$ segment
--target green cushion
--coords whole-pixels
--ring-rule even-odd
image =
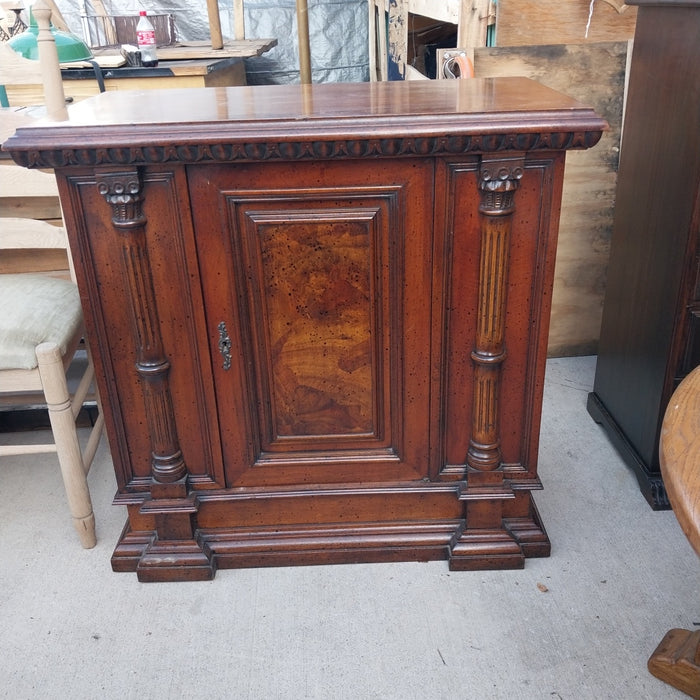
[[[34,348],[44,342],[55,342],[65,354],[68,342],[82,323],[82,313],[79,295],[76,285],[69,281],[40,275],[7,274],[0,276],[0,369],[32,369],[38,366]]]

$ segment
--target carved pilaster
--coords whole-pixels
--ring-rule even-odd
[[[506,356],[505,337],[505,318],[510,237],[514,207],[514,197],[523,174],[523,157],[504,158],[483,157],[479,178],[481,229],[481,244],[476,341],[471,355],[474,365],[472,429],[466,462],[468,466],[479,471],[491,471],[497,469],[501,462],[499,412],[499,403],[501,387],[501,366]]]
[[[157,497],[176,497],[185,495],[187,470],[179,444],[168,380],[170,366],[163,349],[157,313],[156,297],[153,285],[146,242],[146,221],[142,209],[142,188],[138,170],[125,170],[100,173],[97,178],[98,189],[112,208],[112,224],[121,237],[122,268],[128,288],[137,361],[136,366],[143,392],[151,442],[151,469]]]

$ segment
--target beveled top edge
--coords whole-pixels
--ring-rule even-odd
[[[481,150],[530,149],[533,141],[512,145],[516,134],[539,134],[541,148],[588,148],[596,142],[607,125],[593,110],[566,96],[523,77],[486,79],[336,84],[107,92],[71,106],[67,122],[42,121],[19,129],[3,146],[17,162],[30,168],[114,162],[134,163],[171,161],[296,159],[302,157],[355,157],[462,152],[482,149],[480,142],[465,144],[464,138],[502,136],[511,145],[491,144]],[[546,134],[573,134],[568,140],[559,138],[547,145]],[[431,139],[432,145],[415,146],[413,141]]]

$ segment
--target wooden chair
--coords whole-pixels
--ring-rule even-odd
[[[660,438],[660,463],[665,487],[671,504],[681,527],[697,554],[700,555],[700,367],[696,367],[681,383],[672,396],[664,416]],[[700,630],[692,631],[680,629],[671,629],[649,659],[648,668],[652,674],[694,698],[700,700]]]
[[[70,263],[66,233],[63,227],[31,218],[7,217],[0,221],[0,337],[0,394],[14,406],[24,403],[35,405],[37,394],[42,397],[48,409],[53,438],[51,444],[0,445],[0,456],[56,452],[71,514],[83,547],[90,548],[96,544],[95,523],[87,479],[103,430],[104,421],[100,412],[83,451],[78,438],[76,420],[92,383],[94,368],[88,352],[84,371],[73,394],[69,390],[66,373],[82,344],[84,333],[81,303]],[[55,43],[49,29],[50,7],[45,0],[36,0],[34,11],[39,27],[39,61],[28,61],[17,56],[10,48],[1,44],[0,83],[25,80],[39,71],[44,88],[47,117],[60,120],[67,118],[65,103]],[[47,258],[41,254],[51,250],[63,252],[58,270],[46,271],[43,265]],[[18,112],[10,112],[1,120],[17,125]],[[26,170],[30,178],[47,178],[46,174]],[[6,171],[2,187],[7,189],[12,180]],[[31,192],[31,182],[24,177],[22,181],[25,189]]]
[[[13,85],[21,86],[41,83],[43,87],[46,116],[57,121],[68,119],[63,85],[55,42],[50,30],[51,10],[46,0],[36,0],[33,10],[39,30],[37,40],[39,55],[39,61],[24,59],[4,43],[0,42],[0,86]]]
[[[54,442],[47,444],[0,445],[0,456],[56,452],[74,525],[84,548],[96,545],[95,523],[87,478],[103,429],[103,418],[100,412],[92,429],[85,449],[81,450],[75,423],[93,380],[94,368],[88,352],[85,370],[72,397],[69,390],[66,373],[81,344],[84,333],[81,304],[77,288],[71,274],[69,278],[30,271],[0,274],[0,394],[11,397],[12,406],[24,401],[34,405],[39,391],[47,405]],[[67,239],[64,229],[45,222],[16,218],[4,218],[0,223],[0,251],[5,259],[10,251],[59,249],[67,251]],[[31,255],[16,255],[19,267],[30,268]]]

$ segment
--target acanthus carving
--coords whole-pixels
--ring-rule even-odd
[[[421,137],[323,140],[311,141],[256,141],[216,142],[200,144],[179,143],[157,144],[127,147],[76,147],[72,149],[12,151],[12,156],[17,163],[25,167],[56,168],[71,166],[135,166],[161,163],[238,162],[313,160],[324,160],[353,157],[404,157],[476,153],[519,152],[534,150],[558,150],[591,148],[600,138],[600,132],[572,131],[566,132],[432,136]]]

